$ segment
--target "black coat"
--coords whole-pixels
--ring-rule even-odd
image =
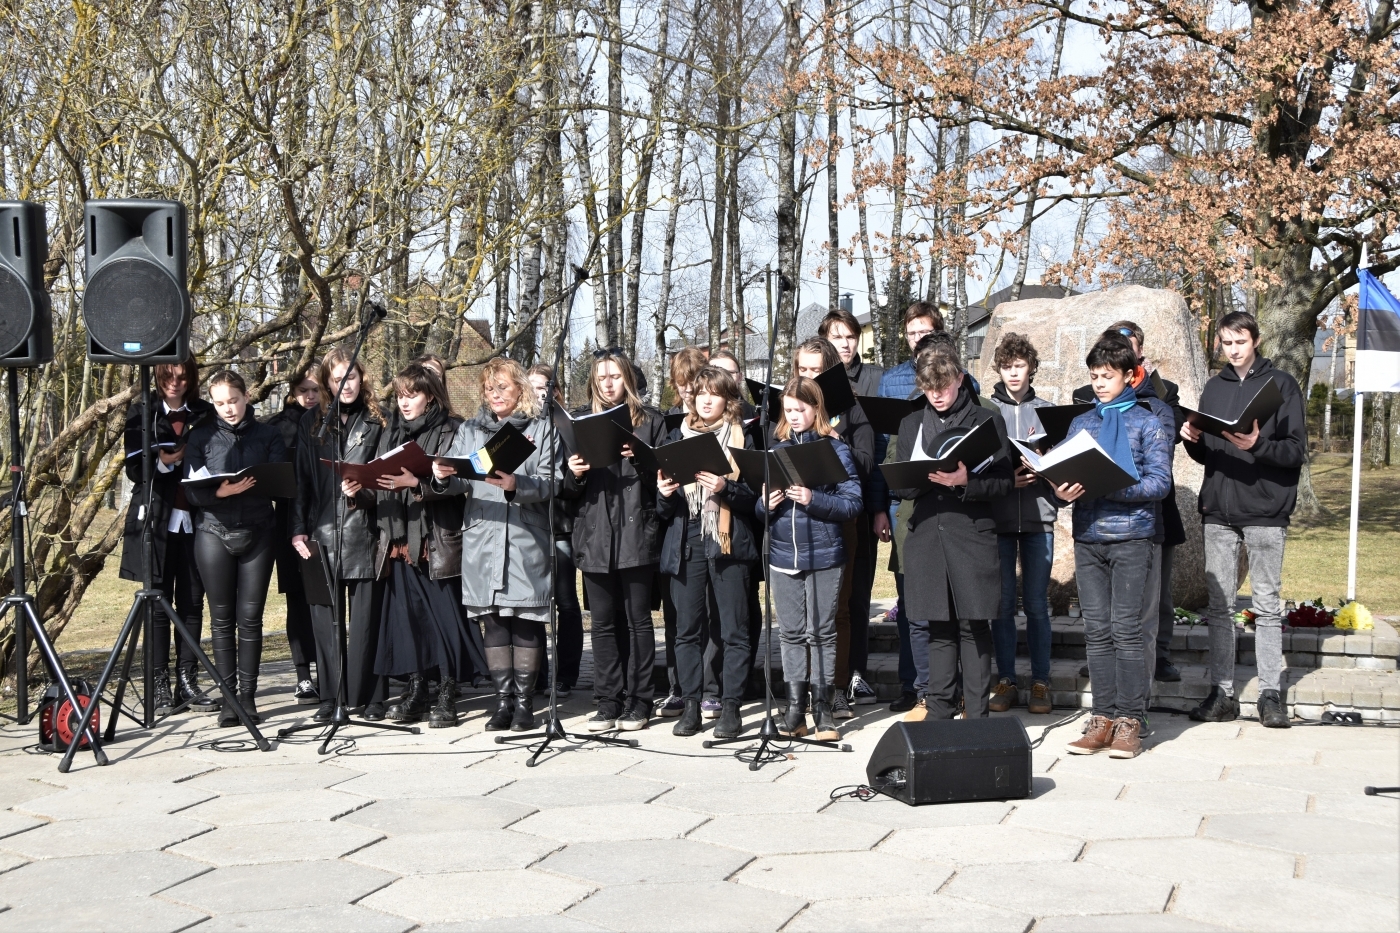
[[[275,529],[276,566],[279,592],[299,594],[303,593],[303,588],[299,556],[291,545],[293,513],[295,509],[295,499],[285,500],[274,500],[276,518]],[[301,422],[309,411],[295,402],[289,402],[283,409],[264,422],[280,431],[283,440],[286,461],[295,464],[301,429]]]
[[[407,509],[407,497],[414,496],[421,500],[427,542],[429,578],[435,580],[450,579],[460,576],[462,571],[462,540],[465,497],[459,494],[451,495],[434,491],[432,477],[422,478],[416,489],[378,491],[377,516],[379,531],[376,559],[377,576],[387,576],[385,565],[391,545],[403,542],[390,540],[390,520],[398,511]],[[464,419],[448,416],[438,425],[425,430],[413,440],[430,456],[446,456]],[[409,438],[396,438],[394,431],[386,429],[382,434],[376,456],[383,455]]]
[[[377,534],[374,491],[362,490],[354,497],[348,499],[341,494],[339,477],[321,459],[332,459],[332,453],[338,450],[341,461],[365,464],[375,457],[383,425],[367,416],[367,409],[358,408],[343,425],[331,425],[327,438],[316,439],[323,415],[315,409],[302,420],[296,460],[298,495],[292,517],[292,534],[312,537],[319,543],[334,573],[337,560],[342,559],[341,580],[374,580]],[[336,525],[338,517],[344,518],[340,536],[340,556],[336,552]]]
[[[147,492],[143,477],[142,438],[142,422],[144,407],[139,401],[130,406],[127,413],[124,436],[125,468],[127,478],[133,483],[128,510],[123,529],[123,551],[120,567],[120,578],[130,580],[141,580],[143,572],[141,546],[143,509],[147,501]],[[163,473],[158,470],[159,457],[153,452],[152,457],[153,485],[151,490],[152,498],[153,566],[154,580],[160,582],[164,565],[169,520],[183,471],[183,464],[177,464],[173,470]],[[213,406],[205,400],[191,398],[187,403],[191,417],[184,424],[183,433],[177,436],[161,403],[156,401],[156,416],[152,433],[153,443],[184,443],[194,428],[215,417]]]
[[[656,477],[654,472],[639,474],[629,459],[625,458],[610,467],[589,469],[580,480],[566,466],[560,496],[578,500],[573,530],[574,561],[578,569],[583,572],[606,573],[618,570],[654,565],[659,561],[661,543],[660,522],[656,509]],[[665,439],[664,419],[660,413],[647,407],[643,422],[633,427],[633,433],[650,447],[660,446]],[[592,409],[580,408],[576,415],[590,414]]]
[[[242,421],[232,426],[218,417],[202,423],[190,434],[184,464],[186,477],[203,468],[212,473],[232,473],[258,464],[284,462],[285,449],[280,430],[270,425],[258,422],[250,405]],[[195,523],[197,528],[208,528],[215,524],[228,528],[264,529],[267,534],[272,534],[275,520],[272,500],[251,491],[222,499],[216,495],[217,487],[187,488],[187,498],[198,510]]]
[[[910,459],[920,427],[928,441],[951,426],[972,427],[992,419],[1003,446],[1000,455],[979,473],[969,475],[965,488],[892,489],[895,498],[914,500],[907,534],[901,546],[905,585],[906,611],[910,618],[923,620],[992,619],[999,614],[1001,584],[998,543],[992,502],[1014,490],[1014,469],[1009,457],[1004,420],[1000,414],[980,405],[965,385],[943,424],[932,407],[914,412],[903,420],[898,436],[897,461]]]
[[[718,496],[730,507],[730,554],[721,554],[719,541],[705,537],[706,558],[755,563],[760,559],[761,546],[755,518],[756,493],[740,479],[728,479]],[[665,529],[660,556],[660,573],[674,575],[680,572],[683,548],[690,533],[690,517],[685,491],[683,486],[670,497],[657,495],[657,514]],[[668,443],[681,440],[683,431],[678,427],[667,438]],[[745,449],[753,449],[752,438],[744,431]]]

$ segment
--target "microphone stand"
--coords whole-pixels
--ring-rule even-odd
[[[551,476],[548,504],[551,554],[550,568],[549,627],[551,672],[549,700],[544,731],[510,735],[497,735],[496,744],[539,741],[527,763],[527,767],[535,767],[540,757],[556,740],[569,742],[573,748],[589,742],[637,748],[638,740],[598,734],[569,733],[564,727],[558,715],[557,681],[558,667],[558,631],[557,598],[558,550],[553,538],[557,484],[553,474],[559,433],[554,422],[555,391],[569,329],[574,299],[580,286],[588,279],[587,269],[599,242],[596,237],[582,266],[575,267],[575,282],[571,286],[556,346],[554,367],[547,386],[542,408],[549,442],[548,462]]]
[[[335,467],[343,462],[341,443],[331,432],[333,424],[337,433],[343,436],[345,427],[339,423],[342,404],[340,385],[336,385],[332,400],[315,434],[317,440],[331,439],[331,470],[336,478],[336,518],[334,532],[335,565],[331,573],[331,609],[335,623],[339,669],[336,688],[336,704],[329,723],[312,722],[280,729],[277,734],[279,739],[304,731],[324,730],[318,754],[328,755],[329,745],[341,729],[352,726],[413,734],[421,733],[418,727],[352,718],[349,713],[347,685],[348,653],[348,638],[346,617],[342,610],[341,574],[343,563],[343,529],[345,521],[346,497],[338,487],[339,473]],[[357,340],[345,371],[346,377],[355,367],[362,348],[373,325],[388,315],[381,305],[371,302],[358,330]],[[360,390],[362,395],[367,391],[362,380]]]
[[[756,771],[764,764],[786,758],[786,752],[770,748],[776,742],[796,744],[819,746],[846,752],[852,751],[851,745],[838,742],[781,734],[773,713],[776,706],[772,683],[771,648],[772,618],[770,554],[772,515],[765,502],[765,516],[762,555],[764,582],[764,673],[766,700],[765,717],[758,732],[759,744],[756,748],[739,750],[735,756],[748,764],[749,770]],[[768,360],[764,396],[761,400],[760,435],[765,445],[764,470],[764,487],[759,496],[766,496],[771,484],[767,448],[771,446],[769,403],[771,397],[775,347],[776,326],[770,321],[769,327]],[[752,741],[752,736],[738,736],[731,738],[704,740],[701,747],[708,749]],[[780,279],[779,287],[784,290],[790,286],[785,277]]]

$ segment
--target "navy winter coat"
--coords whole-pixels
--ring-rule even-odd
[[[1148,409],[1135,405],[1122,413],[1134,462],[1140,478],[1138,483],[1109,495],[1090,500],[1080,499],[1074,502],[1073,524],[1074,540],[1086,543],[1102,543],[1153,538],[1157,530],[1159,501],[1172,489],[1172,441],[1158,416]],[[1072,420],[1067,436],[1072,438],[1083,428],[1096,440],[1103,423],[1102,417],[1095,411],[1090,411]]]
[[[864,509],[857,469],[849,446],[833,435],[830,440],[849,476],[845,482],[812,489],[812,502],[806,507],[785,498],[770,516],[762,494],[756,499],[755,514],[759,519],[771,521],[770,565],[784,569],[817,570],[844,565],[846,558],[842,524],[861,515]],[[815,431],[808,430],[795,437],[797,444],[820,440]],[[794,440],[776,441],[773,449],[792,445]]]

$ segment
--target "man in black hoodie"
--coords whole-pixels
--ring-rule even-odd
[[[1203,521],[1212,686],[1209,696],[1190,714],[1197,721],[1231,721],[1240,713],[1234,682],[1236,635],[1233,613],[1240,543],[1247,548],[1256,633],[1255,646],[1259,681],[1258,716],[1265,727],[1288,728],[1289,718],[1280,695],[1282,610],[1280,599],[1281,575],[1287,526],[1296,503],[1298,480],[1307,449],[1305,410],[1298,382],[1257,355],[1260,329],[1254,316],[1243,311],[1224,316],[1218,327],[1219,341],[1229,365],[1207,383],[1197,408],[1223,420],[1236,418],[1267,380],[1273,380],[1284,400],[1281,407],[1261,423],[1256,421],[1245,434],[1206,435],[1188,421],[1180,430],[1186,453],[1206,468],[1198,502]]]

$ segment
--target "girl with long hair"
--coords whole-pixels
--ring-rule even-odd
[[[461,600],[469,617],[479,619],[483,628],[486,664],[496,689],[497,707],[485,729],[526,732],[534,726],[533,695],[543,655],[540,633],[549,611],[549,565],[553,538],[548,519],[548,500],[559,473],[562,449],[551,463],[539,403],[522,367],[514,360],[496,357],[484,366],[481,372],[483,404],[475,417],[460,425],[447,456],[464,459],[482,448],[508,424],[534,442],[536,449],[512,474],[491,473],[481,480],[459,477],[449,463],[434,464],[434,489],[446,495],[466,495],[466,525],[462,532],[461,565]]]
[[[262,618],[275,556],[273,500],[257,493],[256,479],[250,476],[236,482],[225,479],[217,487],[187,488],[188,499],[198,510],[195,538],[195,557],[208,599],[215,668],[222,679],[236,692],[240,705],[254,722],[260,721],[255,702],[262,646]],[[208,391],[218,418],[197,427],[190,435],[185,458],[186,476],[195,476],[204,468],[210,473],[233,473],[258,464],[284,462],[286,450],[279,429],[257,421],[248,402],[246,383],[237,373],[224,369],[211,378]],[[220,727],[238,724],[237,711],[223,706],[219,716]]]
[[[652,588],[660,551],[660,523],[656,510],[656,472],[635,467],[631,445],[624,445],[622,460],[607,467],[593,468],[576,453],[570,456],[561,494],[579,499],[573,534],[574,553],[592,613],[591,639],[594,652],[596,713],[588,722],[589,731],[645,729],[651,713],[655,639],[651,617]],[[633,434],[650,447],[660,446],[665,437],[664,418],[654,410],[644,406],[638,393],[635,367],[620,350],[595,350],[589,385],[590,404],[577,414],[597,413],[626,404]]]
[[[471,683],[474,671],[486,668],[481,649],[460,615],[464,497],[459,493],[439,492],[428,477],[418,477],[405,468],[399,475],[380,478],[377,511],[379,530],[376,577],[385,581],[375,673],[384,677],[409,677],[405,695],[386,709],[386,718],[403,723],[417,722],[427,715],[430,729],[457,726],[456,684]],[[412,362],[392,380],[398,415],[381,434],[378,456],[412,441],[430,456],[447,456],[463,419],[453,417],[445,386],[435,370],[424,364]],[[435,706],[427,692],[430,672],[437,671],[439,687]]]
[[[660,568],[669,578],[670,595],[676,611],[675,654],[684,709],[672,733],[690,737],[700,730],[704,658],[703,632],[710,627],[711,605],[717,610],[718,632],[709,636],[722,649],[721,712],[713,732],[716,738],[733,738],[741,732],[740,707],[749,669],[748,592],[753,563],[759,559],[759,545],[752,518],[758,497],[741,479],[730,454],[730,471],[724,476],[702,471],[684,488],[657,472],[658,516],[666,525]],[[724,449],[751,447],[745,434],[737,386],[727,371],[705,366],[692,378],[686,417],[670,436],[671,442],[708,433],[715,435]]]
[[[795,376],[785,385],[782,398],[784,418],[776,427],[774,449],[829,439],[849,477],[840,483],[814,488],[797,485],[765,490],[755,508],[759,518],[770,523],[770,586],[779,623],[783,671],[787,690],[787,711],[780,729],[785,735],[806,735],[806,706],[810,687],[816,739],[840,739],[832,713],[836,660],[836,612],[847,555],[841,524],[857,516],[863,507],[856,465],[849,446],[841,440],[827,418],[821,388],[810,378]]]
[[[303,419],[297,454],[298,496],[292,522],[293,546],[303,558],[311,556],[307,541],[314,537],[333,577],[338,569],[341,587],[336,599],[340,615],[347,625],[347,667],[344,673],[348,708],[362,708],[364,720],[383,720],[387,683],[374,673],[382,593],[375,571],[377,524],[375,517],[376,493],[349,479],[342,480],[323,460],[365,464],[375,457],[385,422],[361,361],[350,367],[350,352],[336,347],[322,358],[319,374],[320,406]],[[322,685],[321,702],[314,719],[328,722],[334,713],[341,676],[335,618],[329,606],[311,607],[317,648],[317,666]],[[332,418],[325,435],[321,437],[320,424],[336,398],[339,402],[339,418]]]

